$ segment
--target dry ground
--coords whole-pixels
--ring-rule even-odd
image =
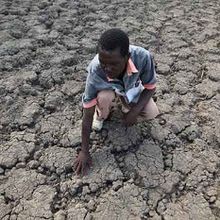
[[[91,220],[137,220],[141,219],[158,220],[209,220],[220,219],[220,173],[219,169],[220,123],[220,0],[91,0],[36,0],[0,0],[0,148],[0,220],[43,220],[47,219],[62,220]],[[87,176],[81,179],[74,174],[72,166],[76,153],[76,149],[80,144],[80,127],[82,114],[80,104],[86,76],[86,67],[95,54],[96,42],[102,32],[111,27],[120,27],[128,33],[132,43],[150,49],[157,63],[158,83],[155,97],[161,112],[160,117],[147,123],[142,123],[125,130],[118,121],[118,114],[113,114],[111,120],[107,122],[102,133],[91,133],[91,150],[94,161],[94,167]]]

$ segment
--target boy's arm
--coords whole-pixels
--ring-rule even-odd
[[[90,135],[93,119],[94,112],[95,110],[95,106],[88,108],[84,108],[83,112],[82,127],[82,143],[81,150],[78,155],[74,165],[75,169],[77,174],[80,174],[85,175],[88,169],[90,168],[92,161],[89,151],[89,143]]]
[[[129,112],[125,115],[125,119],[124,121],[126,125],[131,125],[135,123],[138,115],[144,107],[149,101],[153,94],[154,94],[156,86],[156,74],[155,67],[152,56],[151,55],[149,52],[149,51],[144,50],[142,56],[146,57],[145,58],[144,65],[140,75],[140,78],[145,89],[142,92],[138,101],[136,105],[133,106]]]
[[[137,116],[146,105],[149,101],[150,99],[153,95],[155,91],[155,88],[150,90],[145,88],[142,92],[138,101],[137,104],[132,107],[131,110],[137,114]]]
[[[82,148],[81,150],[85,152],[88,152],[89,150],[89,139],[92,125],[94,112],[95,112],[95,106],[94,106],[90,108],[84,108],[83,111],[82,128]]]
[[[149,101],[150,99],[153,95],[155,91],[155,87],[154,89],[148,90],[149,89],[144,89],[141,94],[139,99],[136,105],[133,106],[130,110],[125,116],[124,121],[125,125],[129,126],[134,124],[136,121],[137,117],[141,111],[146,105]]]

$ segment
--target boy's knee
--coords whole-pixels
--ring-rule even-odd
[[[107,101],[111,102],[115,99],[115,95],[114,91],[110,90],[103,90],[99,92],[97,96],[97,99],[100,101]]]

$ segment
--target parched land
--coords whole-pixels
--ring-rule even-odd
[[[211,220],[220,219],[220,58],[220,4],[219,0],[101,0],[0,0],[0,220],[7,220],[115,220]],[[159,117],[149,122],[143,122],[126,129],[120,123],[121,110],[115,109],[110,120],[106,122],[102,133],[91,133],[91,151],[93,159],[93,167],[85,178],[77,177],[72,169],[72,164],[76,157],[76,150],[80,145],[81,121],[82,117],[81,98],[85,84],[87,65],[96,53],[96,43],[101,33],[111,27],[119,27],[128,33],[132,44],[142,46],[150,50],[154,57],[157,67],[158,79],[157,90],[154,97],[161,112]]]

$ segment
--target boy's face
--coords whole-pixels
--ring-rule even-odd
[[[112,79],[119,77],[125,70],[126,68],[129,56],[128,55],[124,57],[120,54],[120,50],[118,49],[117,49],[110,51],[99,49],[99,53],[98,51],[99,56],[99,60],[101,68],[102,68],[107,76],[108,77]]]

